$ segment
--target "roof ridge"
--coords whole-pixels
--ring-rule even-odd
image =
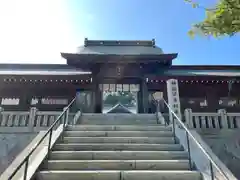
[[[146,46],[155,47],[155,39],[149,40],[89,40],[86,38],[85,37],[84,45],[85,47],[90,46]]]

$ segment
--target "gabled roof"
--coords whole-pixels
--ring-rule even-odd
[[[156,47],[152,47],[136,46],[94,46],[88,47],[80,46],[78,49],[77,53],[80,54],[99,54],[104,55],[102,54],[109,55],[159,55],[163,54],[163,52],[160,48]]]
[[[163,53],[162,49],[156,46],[154,41],[95,41],[85,40],[85,44],[82,46],[78,47],[77,52],[77,54],[96,54],[115,55],[158,55],[163,54]]]
[[[127,62],[140,62],[152,62],[150,61],[157,62],[170,62],[177,57],[177,53],[168,54],[164,54],[161,48],[157,47],[154,39],[150,41],[127,41],[99,40],[99,41],[95,40],[91,40],[85,39],[85,42],[83,46],[78,47],[76,53],[61,53],[61,56],[66,59],[68,64],[75,64],[80,62],[84,63],[97,62],[118,62],[123,60],[123,59]]]
[[[120,103],[117,104],[109,110],[105,113],[133,113],[131,111]]]

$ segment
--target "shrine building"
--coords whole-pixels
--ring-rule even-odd
[[[7,110],[27,110],[34,105],[40,110],[59,110],[66,106],[79,92],[84,98],[84,112],[93,113],[102,113],[102,95],[104,91],[129,91],[137,93],[137,105],[138,113],[154,113],[154,104],[151,95],[157,91],[163,92],[164,99],[167,99],[167,86],[166,81],[169,79],[178,79],[181,109],[191,108],[193,111],[214,112],[218,109],[225,109],[229,112],[236,112],[240,110],[240,66],[214,65],[173,65],[178,53],[164,53],[163,50],[156,45],[155,40],[143,41],[139,40],[133,41],[93,40],[85,39],[83,46],[79,47],[75,53],[62,52],[61,55],[66,60],[66,64],[0,64],[0,90],[1,106]]]

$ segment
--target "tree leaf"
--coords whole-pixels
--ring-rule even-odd
[[[198,4],[196,3],[192,3],[192,7],[195,8],[199,7],[198,6]]]
[[[194,25],[194,29],[191,29],[188,33],[192,38],[196,34],[203,34],[206,36],[211,36],[216,37],[223,36],[227,35],[232,36],[240,32],[240,0],[219,0],[214,9],[212,10],[207,9],[209,8],[203,8],[205,10],[206,12],[205,19],[201,22],[197,24]],[[203,7],[198,4],[198,3],[194,2],[191,0],[185,0],[185,2],[187,2],[191,4],[193,8],[198,8]]]
[[[193,30],[189,30],[191,31],[188,31],[188,35],[192,38],[196,37],[195,36],[195,34]]]

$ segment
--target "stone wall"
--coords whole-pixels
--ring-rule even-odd
[[[0,175],[9,165],[24,148],[30,143],[37,134],[38,133],[0,133]]]
[[[213,151],[220,159],[232,172],[239,180],[240,178],[240,173],[239,169],[240,165],[240,130],[238,129],[234,129],[216,130],[210,129],[208,130],[199,130],[199,133],[207,144],[211,147]]]

